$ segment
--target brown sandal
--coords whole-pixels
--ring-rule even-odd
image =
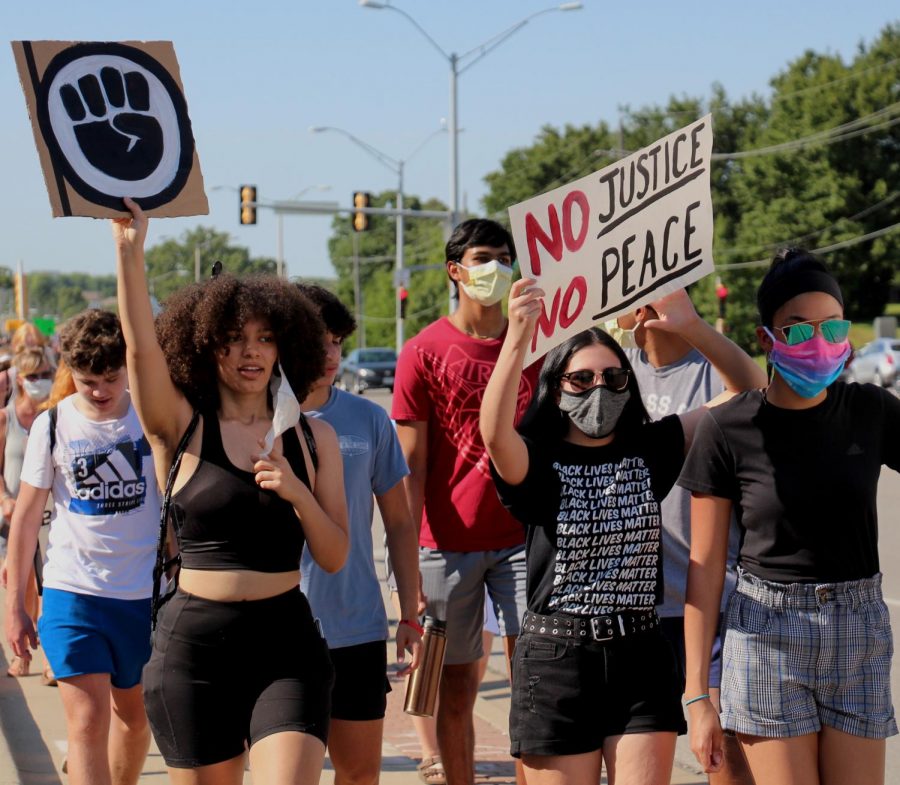
[[[11,661],[7,670],[7,676],[15,678],[29,676],[31,659],[29,658],[20,657],[16,655]]]
[[[430,785],[446,785],[446,774],[439,755],[424,758],[417,767],[418,776],[421,781]]]

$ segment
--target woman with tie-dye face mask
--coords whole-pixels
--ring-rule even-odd
[[[884,782],[885,738],[898,732],[890,695],[891,627],[882,594],[877,544],[876,484],[883,464],[900,471],[900,400],[879,387],[836,382],[851,351],[841,289],[820,260],[804,250],[790,249],[777,255],[756,296],[762,323],[756,333],[767,356],[770,382],[765,389],[742,394],[711,412],[699,426],[679,483],[692,491],[692,542],[685,617],[687,685],[692,748],[707,772],[721,767],[723,728],[737,735],[756,781],[768,785],[807,783],[877,785]],[[724,573],[729,519],[734,506],[743,531],[738,583],[725,616],[720,718],[708,700],[708,671]]]

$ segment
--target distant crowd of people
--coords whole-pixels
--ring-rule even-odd
[[[677,734],[686,734],[711,783],[738,785],[875,785],[884,781],[885,738],[898,733],[890,694],[891,632],[877,552],[876,491],[882,465],[900,471],[900,400],[878,387],[836,381],[850,352],[842,292],[821,260],[800,248],[779,253],[758,288],[759,342],[767,357],[766,369],[701,319],[683,290],[565,340],[537,362],[524,366],[545,295],[533,279],[514,280],[515,249],[509,232],[493,221],[472,218],[455,228],[446,246],[446,269],[460,306],[407,341],[398,360],[391,411],[334,386],[344,342],[357,326],[337,296],[317,285],[221,273],[176,292],[154,318],[145,276],[144,249],[149,221],[135,201],[125,200],[132,217],[112,221],[118,280],[118,315],[89,309],[62,326],[56,352],[30,324],[16,332],[0,381],[9,401],[0,412],[0,488],[10,676],[27,676],[39,637],[47,662],[41,678],[59,689],[68,732],[67,771],[72,785],[128,785],[137,782],[153,735],[175,785],[239,785],[248,755],[254,782],[318,783],[327,748],[339,785],[378,783],[388,691],[388,623],[373,555],[372,526],[376,503],[383,522],[397,614],[395,658],[407,674],[420,663],[423,614],[446,622],[447,643],[435,719],[415,721],[422,749],[419,778],[434,785],[472,785],[474,774],[474,707],[490,633],[501,636],[511,682],[509,733],[518,782],[539,785],[599,783],[665,785],[671,778]]]

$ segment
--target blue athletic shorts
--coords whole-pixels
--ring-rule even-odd
[[[55,676],[60,679],[88,674],[109,673],[113,687],[127,689],[140,683],[142,670],[150,655],[150,598],[137,600],[122,600],[82,594],[61,590],[45,588],[38,628],[41,643]]]

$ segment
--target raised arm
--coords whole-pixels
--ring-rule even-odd
[[[509,327],[496,364],[485,390],[480,412],[480,430],[489,456],[501,478],[511,485],[518,485],[525,479],[529,466],[528,452],[524,441],[515,428],[516,405],[524,360],[541,308],[540,301],[544,294],[533,279],[521,279],[512,285],[509,300]]]
[[[686,663],[686,679],[685,696],[688,701],[709,694],[709,671],[711,654],[717,626],[726,566],[728,539],[732,503],[729,499],[693,493],[691,504],[691,544],[684,619]],[[723,734],[716,709],[707,697],[689,703],[691,748],[705,772],[715,772],[721,768],[723,759]]]
[[[124,203],[132,212],[132,218],[113,219],[112,226],[117,258],[118,296],[118,308],[126,343],[126,358],[130,393],[144,431],[156,450],[161,448],[164,458],[174,450],[192,415],[191,406],[171,380],[163,353],[157,341],[145,274],[144,247],[149,220],[134,200],[126,198]]]
[[[712,365],[720,375],[728,391],[736,393],[746,390],[764,387],[767,383],[766,373],[755,361],[727,337],[719,333],[699,316],[685,290],[679,290],[651,304],[660,318],[643,322],[645,329],[656,329],[676,333],[695,347]]]
[[[723,403],[738,392],[764,387],[767,383],[766,374],[760,366],[731,340],[716,331],[698,315],[685,290],[679,290],[651,304],[660,318],[644,321],[644,328],[675,333],[692,345],[706,358],[721,377],[726,387],[726,392],[704,405],[707,408]],[[690,447],[695,430],[704,413],[702,408],[679,415],[684,432],[685,454]]]

